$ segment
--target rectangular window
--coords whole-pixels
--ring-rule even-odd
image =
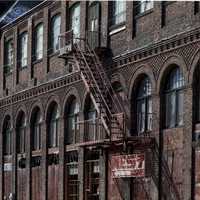
[[[41,24],[37,26],[35,34],[35,56],[36,60],[42,59],[43,55],[43,25]]]
[[[20,63],[20,67],[24,67],[27,66],[28,62],[28,35],[27,33],[23,33],[20,37],[19,53],[20,59],[19,58]]]
[[[77,4],[73,6],[71,10],[71,28],[73,31],[74,36],[75,38],[79,38],[80,36],[80,4]]]
[[[125,22],[126,18],[126,1],[113,1],[112,10],[112,18],[111,25],[115,25]]]
[[[14,51],[13,44],[13,40],[8,40],[10,41],[6,41],[5,44],[5,50],[4,54],[5,62],[4,68],[5,72],[4,70],[5,73],[10,72],[13,66],[13,55]]]
[[[135,10],[136,14],[135,12],[136,15],[141,14],[153,8],[153,3],[155,3],[151,0],[140,0],[142,1],[138,1],[134,3]]]

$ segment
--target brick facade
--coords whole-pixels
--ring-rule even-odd
[[[68,198],[66,167],[66,155],[72,151],[78,152],[78,160],[79,200],[89,199],[86,186],[86,161],[88,149],[77,145],[64,145],[65,131],[65,109],[71,96],[76,98],[80,107],[79,120],[83,121],[88,94],[79,72],[69,73],[69,63],[58,57],[59,53],[51,53],[50,46],[50,19],[57,14],[61,14],[61,34],[69,29],[69,10],[77,1],[44,1],[43,3],[15,21],[0,28],[1,37],[0,50],[0,75],[1,79],[0,86],[0,129],[3,133],[3,124],[6,116],[10,116],[12,124],[13,154],[9,156],[3,156],[3,137],[0,133],[0,200],[7,198],[12,192],[18,200],[63,200]],[[100,10],[101,22],[100,46],[108,49],[110,53],[109,57],[102,54],[102,59],[111,81],[120,83],[123,89],[123,101],[128,117],[128,135],[134,135],[135,131],[134,123],[135,118],[133,110],[135,92],[138,86],[138,82],[144,74],[148,76],[152,84],[153,114],[153,128],[149,134],[154,136],[160,145],[161,151],[166,157],[176,186],[182,199],[187,200],[191,199],[200,200],[200,169],[199,164],[200,160],[199,147],[195,142],[200,130],[199,124],[195,119],[196,108],[195,101],[196,93],[194,76],[198,73],[200,54],[200,31],[199,24],[200,12],[194,13],[194,2],[167,2],[164,6],[162,2],[154,2],[154,8],[140,15],[135,16],[133,2],[126,1],[126,22],[116,27],[110,27],[108,22],[110,2],[102,1]],[[119,154],[123,149],[121,145],[119,148],[101,149],[99,155],[100,170],[99,177],[99,195],[101,200],[142,199],[148,199],[139,180],[133,179],[120,180],[114,184],[109,167],[109,162],[111,155]],[[184,94],[184,107],[183,126],[167,129],[163,129],[163,85],[170,68],[175,65],[179,66],[183,72],[185,81]],[[19,69],[17,51],[14,52],[14,63],[12,71],[6,75],[3,71],[4,61],[4,42],[9,38],[13,39],[15,50],[18,48],[18,37],[24,31],[28,31],[28,64],[26,68]],[[60,115],[58,120],[59,128],[59,146],[55,148],[47,148],[47,122],[48,110],[52,102],[56,102]],[[42,149],[37,152],[32,152],[30,147],[31,121],[32,112],[36,106],[40,109],[42,117]],[[26,115],[26,152],[22,154],[16,154],[16,128],[18,121],[18,115],[22,110]],[[33,61],[33,29],[42,21],[44,25],[44,31],[43,60]],[[81,11],[81,37],[85,37],[87,26],[87,14],[89,2],[80,1]],[[161,199],[161,185],[157,188],[151,179],[146,179],[151,199]],[[32,168],[33,158],[39,158],[40,165]],[[19,168],[19,162],[25,157],[25,168]],[[137,152],[138,148],[130,145],[130,152]],[[49,164],[51,154],[55,157],[53,164]],[[13,170],[5,170],[6,166]]]

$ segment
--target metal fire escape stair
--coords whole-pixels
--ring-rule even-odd
[[[84,39],[80,39],[79,43],[74,44],[74,57],[76,61],[78,67],[81,73],[81,76],[89,93],[97,111],[101,118],[103,124],[111,141],[116,135],[118,139],[119,138],[125,137],[125,132],[122,120],[120,123],[119,116],[124,116],[123,107],[120,102],[117,98],[113,98],[114,91],[106,73],[95,52],[89,47],[88,43]],[[85,45],[83,49],[81,48],[81,44]]]
[[[125,110],[123,106],[118,98],[112,98],[115,93],[113,88],[106,72],[94,50],[90,48],[90,47],[86,40],[82,38],[73,38],[73,34],[71,30],[60,36],[60,38],[65,40],[61,40],[62,51],[60,57],[73,59],[77,67],[81,74],[82,79],[84,83],[98,114],[107,133],[107,138],[109,141],[113,141],[117,139],[126,139],[126,114]],[[167,162],[165,160],[163,154],[160,159],[158,146],[155,140],[155,147],[152,147],[153,162],[151,172],[151,176],[157,187],[160,188],[159,183],[159,170],[161,170],[162,176],[161,183],[163,188],[165,188],[165,192],[161,194],[161,199],[174,200],[180,200],[180,196],[171,176],[170,173]],[[168,196],[165,199],[165,193]]]

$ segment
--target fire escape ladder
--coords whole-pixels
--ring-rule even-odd
[[[107,133],[110,140],[115,139],[121,139],[125,137],[125,122],[124,124],[125,117],[125,113],[122,105],[117,97],[113,99],[113,96],[115,93],[110,81],[103,67],[96,54],[90,47],[86,40],[78,38],[73,46],[73,53],[74,59],[79,71],[80,69],[81,76],[86,87],[90,95],[96,109],[102,121],[102,123]]]

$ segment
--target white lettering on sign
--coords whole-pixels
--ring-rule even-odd
[[[139,154],[126,155],[122,155],[112,156],[111,161],[112,176],[113,178],[128,177],[144,177],[145,175],[145,154],[143,153],[137,153]]]

